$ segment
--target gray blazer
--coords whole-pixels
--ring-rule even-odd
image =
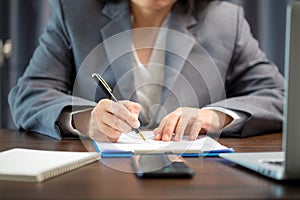
[[[189,12],[178,1],[173,8],[169,23],[165,58],[166,66],[163,92],[161,99],[161,107],[149,127],[155,127],[165,115],[180,106],[201,108],[207,106],[221,107],[235,111],[245,118],[223,130],[224,135],[241,137],[281,130],[283,111],[283,77],[260,49],[257,42],[252,35],[248,24],[244,18],[243,10],[239,7],[230,3],[219,1],[213,1],[207,5],[199,5],[195,12]],[[40,39],[40,43],[36,50],[26,71],[17,84],[10,92],[9,101],[14,120],[18,128],[33,131],[60,139],[67,136],[57,124],[57,120],[63,111],[81,109],[95,106],[98,101],[106,96],[97,88],[90,75],[94,72],[99,72],[108,82],[117,98],[136,101],[132,69],[130,38],[131,18],[128,1],[124,0],[119,1],[81,0],[51,0],[53,15]]]

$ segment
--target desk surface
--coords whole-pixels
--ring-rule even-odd
[[[217,157],[205,158],[188,158],[186,159],[195,171],[196,175],[191,179],[155,179],[141,180],[136,178],[134,174],[119,171],[107,166],[105,163],[112,163],[125,168],[129,166],[129,159],[125,158],[119,159],[104,159],[100,162],[95,163],[49,180],[42,183],[28,183],[0,181],[0,199],[81,199],[300,199],[300,182],[278,182],[264,177]],[[85,151],[93,146],[83,145],[84,144],[91,144],[87,141],[73,140],[67,140],[59,141],[45,136],[29,133],[7,130],[0,130],[0,151],[18,147],[51,150],[76,151]],[[240,139],[236,138],[220,138],[219,142],[227,146],[235,148],[235,152],[240,152],[277,151],[281,151],[281,134],[272,134]]]

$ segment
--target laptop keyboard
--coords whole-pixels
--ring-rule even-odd
[[[279,166],[284,166],[285,165],[285,161],[281,159],[276,160],[278,159],[275,159],[271,160],[264,160],[261,162],[266,163]]]
[[[269,164],[277,165],[282,166],[284,166],[285,162],[283,161],[268,161]]]

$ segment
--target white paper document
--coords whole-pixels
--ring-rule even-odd
[[[206,152],[232,152],[232,149],[220,144],[215,140],[208,136],[200,135],[197,140],[193,141],[188,140],[188,136],[184,136],[182,140],[179,142],[172,141],[168,142],[158,141],[154,139],[153,131],[141,131],[147,140],[145,142],[140,136],[133,132],[126,134],[122,134],[117,143],[105,142],[94,142],[96,148],[98,152],[109,154],[127,153],[140,154],[151,154],[164,153],[187,154],[198,154]]]

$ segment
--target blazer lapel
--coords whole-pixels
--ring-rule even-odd
[[[164,87],[161,100],[161,105],[167,99],[168,93],[172,88],[175,82],[180,74],[183,67],[185,63],[188,59],[190,53],[194,46],[196,42],[194,37],[192,34],[192,28],[196,23],[195,18],[191,15],[187,13],[181,5],[176,4],[173,10],[170,21],[169,26],[167,37],[166,52],[166,66],[164,82]]]
[[[201,107],[208,104],[225,98],[226,96],[223,79],[215,60],[211,58],[205,49],[195,38],[199,38],[195,32],[196,28],[194,25],[197,23],[193,16],[183,11],[183,9],[179,6],[174,8],[173,15],[170,22],[170,32],[167,44],[166,66],[164,88],[161,100],[161,108],[158,112],[155,118],[155,123],[159,124],[163,117],[178,107]],[[175,34],[171,31],[178,31]],[[153,127],[156,124],[152,124]],[[199,26],[197,30],[199,31]]]
[[[102,12],[106,16],[111,19],[100,31],[103,43],[103,44],[109,64],[110,65],[105,67],[110,67],[116,81],[116,83],[113,88],[115,96],[120,99],[123,99],[136,101],[135,97],[134,86],[134,80],[132,67],[131,32],[131,19],[129,5],[128,1],[120,1],[113,3],[108,0]]]
[[[131,29],[131,19],[129,5],[128,1],[119,1],[116,3],[112,3],[108,0],[102,13],[107,16],[110,20],[100,31],[106,55],[110,64],[110,67],[116,81],[116,84],[113,88],[115,96],[120,99],[124,99],[136,101],[134,77],[132,69],[132,64]],[[169,97],[170,90],[172,92],[179,93],[181,88],[173,88],[174,84],[180,75],[183,68],[190,55],[192,50],[195,45],[196,41],[193,35],[193,26],[197,23],[195,19],[191,14],[187,13],[181,5],[177,3],[172,12],[167,32],[166,51],[166,67],[164,81],[164,86],[161,98],[161,104],[165,109],[159,109],[156,116],[158,117],[156,123],[166,114],[165,111],[170,112],[172,105],[163,105],[171,103],[173,97]],[[171,99],[167,101],[166,99]]]
[[[167,114],[176,108],[177,100],[174,94],[179,94],[183,88],[174,87],[174,85],[181,75],[181,72],[185,64],[189,59],[192,50],[196,43],[193,30],[194,31],[193,27],[197,22],[195,18],[190,14],[178,3],[174,7],[171,16],[169,24],[167,31],[166,51],[165,66],[165,72],[164,79],[163,88],[160,105],[161,105],[156,114],[152,122],[147,127],[151,128],[155,126],[160,123],[161,119]]]

